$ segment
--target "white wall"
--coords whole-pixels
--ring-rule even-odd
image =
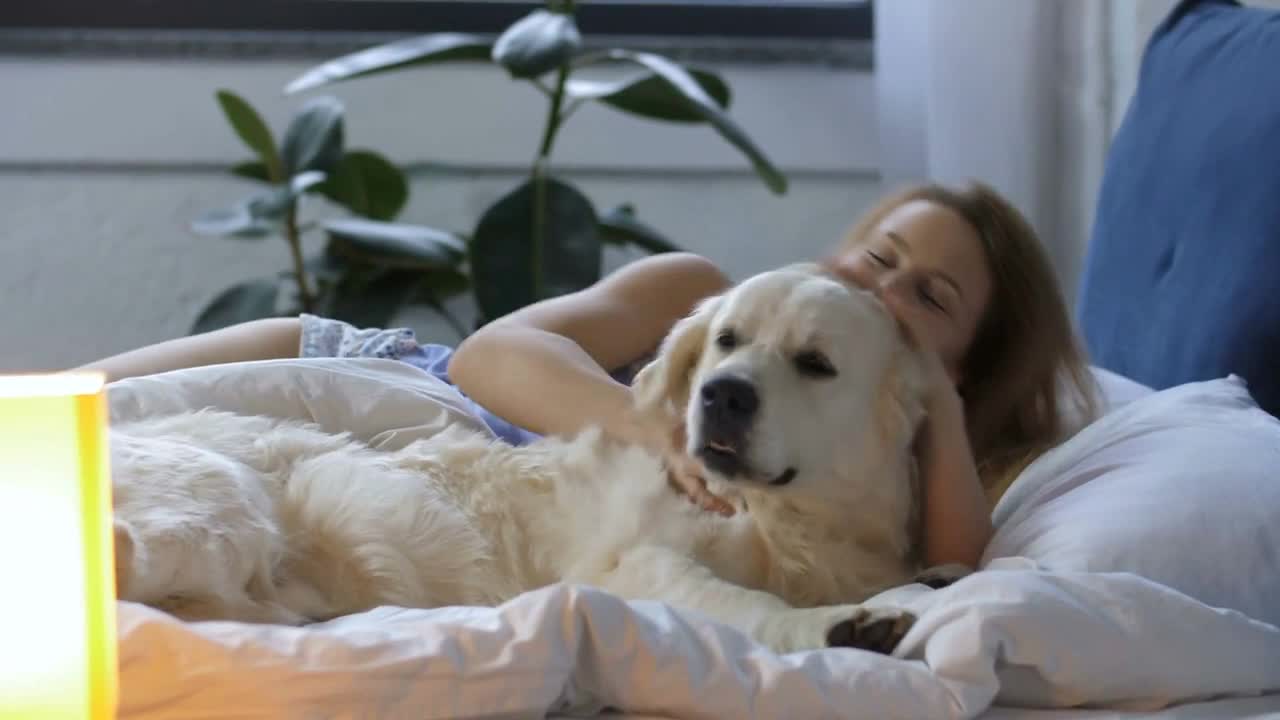
[[[263,108],[273,126],[282,127],[298,99],[281,97],[279,89],[311,63],[297,62],[66,60],[0,58],[0,97],[21,99],[0,114],[0,307],[0,331],[9,341],[0,346],[0,370],[63,367],[182,334],[206,300],[229,283],[286,267],[284,244],[218,240],[195,236],[186,229],[191,217],[239,198],[248,187],[217,167],[248,156],[222,119],[213,99],[215,88],[229,87]],[[783,198],[769,194],[739,155],[708,128],[648,123],[603,108],[587,107],[575,115],[561,135],[555,156],[566,174],[602,207],[633,201],[644,218],[684,246],[716,259],[734,276],[813,255],[828,247],[879,191],[872,77],[866,72],[821,67],[743,65],[719,67],[734,89],[733,115],[791,176],[792,190]],[[376,148],[401,163],[445,163],[444,171],[417,178],[403,220],[467,230],[485,207],[519,180],[535,150],[546,105],[540,95],[483,66],[458,66],[365,80],[331,88],[348,103],[348,142]],[[438,330],[416,315],[405,320],[430,334]]]
[[[792,177],[792,191],[783,199],[768,194],[737,154],[707,129],[646,123],[600,108],[587,108],[571,120],[556,154],[565,173],[603,207],[626,200],[637,204],[644,218],[689,248],[717,260],[735,277],[822,251],[884,188],[934,159],[962,175],[994,180],[1031,216],[1049,242],[1065,289],[1072,296],[1084,254],[1107,146],[1132,92],[1145,39],[1176,0],[1076,0],[1012,5],[1005,0],[895,0],[876,14],[897,40],[877,47],[878,72],[810,66],[731,65],[719,67],[735,88],[734,115]],[[263,108],[278,128],[296,102],[278,90],[310,62],[60,60],[0,57],[0,96],[12,100],[0,113],[0,308],[0,370],[62,367],[185,333],[198,308],[229,283],[286,266],[283,244],[218,241],[193,236],[186,225],[198,212],[236,200],[247,188],[217,168],[245,155],[215,109],[212,92],[229,86]],[[448,163],[446,171],[416,178],[405,220],[466,230],[489,203],[518,180],[533,152],[543,110],[539,96],[484,68],[456,67],[373,79],[332,89],[348,102],[350,142],[374,147],[401,162]],[[930,81],[886,70],[931,53],[988,68],[949,92],[996,97],[988,113],[966,118],[941,114],[922,91]],[[1025,64],[1009,56],[1019,27],[1042,46]],[[932,27],[916,14],[930,1],[944,19]],[[404,320],[443,340],[453,339],[416,315]],[[1016,88],[1002,98],[991,92],[996,87]],[[977,23],[981,10],[999,23]],[[1044,62],[1054,71],[1041,83]],[[1280,0],[1252,3],[1280,8]]]

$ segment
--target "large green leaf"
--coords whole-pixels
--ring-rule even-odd
[[[303,259],[303,270],[316,278],[318,282],[327,283],[336,282],[348,268],[348,263],[342,258],[327,250]],[[291,279],[296,278],[296,273],[292,269],[280,271],[280,277]]]
[[[193,221],[192,230],[199,234],[213,236],[228,236],[248,238],[262,237],[277,230],[298,196],[324,181],[326,176],[320,171],[307,171],[294,176],[287,185],[278,186],[256,194],[228,208],[206,212]]]
[[[337,98],[330,96],[320,96],[307,100],[295,115],[286,131],[282,147],[282,158],[286,175],[291,176],[308,171],[331,172],[342,157],[344,140],[343,121],[344,106]]]
[[[279,228],[279,224],[275,221],[255,214],[255,210],[262,205],[254,203],[254,197],[227,208],[221,208],[205,212],[192,221],[191,230],[200,235],[219,237],[260,238],[271,234]]]
[[[771,190],[781,195],[787,191],[787,180],[783,174],[745,132],[682,66],[658,54],[620,49],[614,49],[605,54],[608,59],[638,64],[650,71],[676,91],[685,97],[689,104],[689,108],[700,115],[718,131],[724,138],[747,156],[757,173]]]
[[[191,327],[192,334],[205,332],[243,322],[275,316],[279,286],[274,280],[255,280],[233,285],[214,298],[200,313]]]
[[[670,83],[652,72],[645,72],[634,76],[613,80],[570,79],[566,84],[566,93],[573,98],[599,101],[632,114],[654,119],[676,122],[698,123],[707,122],[706,115],[693,106],[690,100]],[[721,109],[727,109],[731,102],[731,91],[726,82],[716,74],[705,70],[685,68],[690,75]]]
[[[231,166],[231,173],[240,177],[268,183],[272,182],[270,172],[266,164],[261,161],[245,161]]]
[[[553,178],[546,178],[541,192],[536,179],[524,183],[490,207],[480,219],[471,240],[470,263],[473,287],[477,302],[485,319],[491,321],[538,300],[579,290],[593,284],[600,277],[602,249],[597,229],[597,218],[591,202],[573,186]],[[539,198],[544,209],[540,215],[536,210]]]
[[[298,197],[312,188],[324,182],[326,175],[322,172],[313,170],[299,173],[291,178],[288,185],[279,186],[249,198],[246,205],[248,211],[254,219],[281,222],[295,203]]]
[[[492,48],[492,59],[518,78],[535,78],[559,67],[573,56],[581,46],[581,37],[573,15],[538,8],[510,26],[499,36]]]
[[[223,89],[216,92],[216,98],[228,121],[242,141],[257,154],[266,166],[268,179],[277,181],[283,177],[282,163],[273,137],[267,124],[248,102],[231,91]]]
[[[467,274],[456,268],[443,268],[427,271],[423,276],[424,280],[415,299],[436,306],[453,297],[468,292],[471,288],[471,280]]]
[[[326,316],[345,321],[359,327],[387,327],[392,324],[397,313],[408,304],[417,292],[422,280],[422,274],[414,271],[396,270],[371,266],[353,266],[331,290],[323,310]]]
[[[443,269],[426,273],[412,301],[427,305],[436,311],[438,315],[448,323],[457,335],[459,340],[465,339],[468,334],[465,324],[450,311],[447,301],[453,297],[467,292],[471,287],[470,277],[458,269]]]
[[[288,192],[291,198],[295,198],[317,186],[325,182],[327,178],[326,172],[315,170],[309,170],[297,174],[290,178],[288,188]]]
[[[602,241],[620,245],[634,245],[644,249],[651,253],[677,252],[681,249],[655,230],[637,219],[633,206],[624,203],[601,215],[598,221],[600,234]]]
[[[452,233],[427,227],[349,218],[324,222],[323,226],[330,239],[332,251],[339,256],[378,266],[417,269],[422,270],[455,267],[465,258],[466,245]]]
[[[454,33],[435,33],[412,37],[369,48],[328,61],[307,71],[286,86],[285,93],[296,93],[330,83],[423,64],[451,61],[486,60],[490,59],[491,43],[478,35]]]
[[[358,215],[378,220],[392,220],[403,208],[409,196],[409,186],[404,174],[400,169],[380,154],[366,150],[347,151],[326,181],[317,188],[319,192],[335,202],[346,207]]]
[[[344,153],[337,166],[323,182],[310,189],[362,216],[380,220],[391,220],[403,209],[409,194],[409,184],[404,173],[382,155],[370,150],[354,150]],[[232,166],[231,173],[237,176],[262,182],[270,182],[265,164],[260,161],[245,161]]]

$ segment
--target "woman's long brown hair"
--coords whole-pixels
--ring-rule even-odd
[[[935,184],[913,186],[886,198],[865,214],[846,236],[839,250],[843,252],[865,243],[886,215],[905,203],[922,200],[948,208],[965,219],[980,237],[992,279],[992,295],[963,363],[963,381],[959,388],[966,407],[966,426],[980,476],[992,505],[1026,466],[1047,449],[1063,441],[1076,424],[1064,421],[1069,417],[1095,417],[1097,405],[1096,384],[1069,317],[1056,275],[1035,230],[1018,210],[987,185],[974,182],[955,189]]]

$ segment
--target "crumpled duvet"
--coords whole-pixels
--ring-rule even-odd
[[[121,720],[204,718],[530,718],[548,714],[591,715],[610,707],[636,714],[689,718],[972,718],[994,705],[1051,708],[1082,706],[1148,710],[1209,698],[1276,693],[1280,711],[1280,629],[1216,608],[1132,574],[1047,571],[1017,557],[1000,559],[948,588],[934,592],[917,585],[887,591],[870,602],[908,607],[920,617],[893,657],[840,648],[779,656],[705,617],[652,602],[629,602],[588,587],[554,586],[517,597],[498,608],[460,607],[429,610],[383,608],[302,628],[219,622],[185,623],[139,604],[119,603],[120,711]],[[446,385],[404,364],[378,360],[290,361],[195,369],[112,384],[112,420],[206,405],[308,419],[356,434],[377,446],[396,446],[456,422],[473,422]]]
[[[972,718],[996,703],[1028,707],[1105,707],[1147,710],[1202,699],[1280,692],[1280,630],[1231,611],[1218,610],[1131,574],[1043,573],[1024,561],[1009,558],[940,591],[911,586],[884,593],[871,602],[909,607],[920,617],[894,657],[838,648],[779,656],[707,618],[652,602],[628,602],[592,588],[557,585],[523,595],[497,608],[460,607],[429,610],[382,608],[301,629],[223,622],[184,623],[138,604],[120,603],[121,719],[218,717],[527,718],[552,713],[591,715],[605,709],[683,718]]]

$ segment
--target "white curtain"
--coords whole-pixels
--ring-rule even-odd
[[[926,178],[949,183],[978,178],[1002,192],[1028,216],[1048,246],[1069,301],[1073,303],[1113,121],[1116,47],[1131,51],[1135,38],[1112,30],[1118,16],[1127,12],[1109,0],[880,0],[875,7],[875,72],[880,122],[882,171],[889,187]]]

